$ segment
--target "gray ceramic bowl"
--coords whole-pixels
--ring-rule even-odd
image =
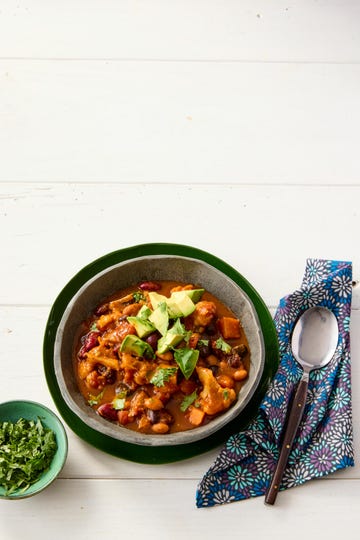
[[[255,308],[247,295],[237,284],[219,270],[200,260],[180,256],[166,255],[153,255],[132,259],[115,265],[97,274],[80,288],[67,307],[59,324],[55,340],[54,359],[55,374],[64,400],[69,408],[86,424],[94,430],[118,440],[138,445],[149,446],[187,444],[205,438],[220,429],[240,414],[253,395],[260,381],[264,367],[265,357],[264,339]],[[248,341],[251,353],[249,376],[242,388],[238,399],[230,409],[206,425],[184,432],[162,435],[142,434],[112,423],[102,418],[91,408],[87,405],[77,387],[72,364],[72,351],[75,335],[80,325],[101,301],[115,292],[130,285],[147,280],[172,280],[198,284],[216,296],[234,312],[240,319]]]

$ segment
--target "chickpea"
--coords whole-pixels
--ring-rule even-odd
[[[245,379],[248,375],[247,371],[244,369],[239,369],[234,372],[233,377],[236,381],[240,381]]]
[[[233,388],[234,386],[234,382],[232,378],[227,375],[222,374],[222,375],[217,376],[216,379],[220,386],[224,388]]]
[[[158,434],[164,434],[168,432],[169,430],[169,425],[163,422],[160,422],[153,425],[152,428],[153,431]]]
[[[211,354],[212,355],[207,356],[206,360],[209,366],[210,365],[218,365],[218,359],[215,355]]]
[[[154,411],[160,410],[164,407],[163,403],[159,397],[155,396],[154,396],[146,399],[144,404],[146,408],[147,408]]]

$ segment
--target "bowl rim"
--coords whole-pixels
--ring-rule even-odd
[[[108,253],[91,262],[74,275],[58,295],[50,311],[44,335],[43,348],[43,365],[49,390],[60,414],[70,428],[80,437],[94,447],[115,456],[141,463],[160,464],[183,460],[205,452],[223,443],[230,435],[244,428],[255,415],[279,364],[279,354],[277,337],[273,319],[265,303],[255,289],[240,273],[227,263],[214,255],[195,247],[181,244],[159,243],[150,243],[132,246]],[[71,410],[64,401],[55,376],[54,365],[54,347],[56,334],[59,323],[68,304],[81,286],[91,277],[117,263],[145,255],[165,255],[190,257],[207,262],[230,278],[250,296],[258,315],[264,339],[265,351],[265,365],[260,382],[252,398],[240,415],[228,424],[211,435],[195,442],[180,445],[144,446],[121,441],[100,433],[85,425]]]
[[[0,414],[2,409],[10,406],[19,405],[24,406],[29,405],[35,409],[39,409],[39,414],[38,416],[42,422],[41,413],[42,412],[52,419],[56,425],[58,432],[56,435],[60,434],[62,442],[63,451],[60,453],[59,444],[53,458],[52,463],[54,462],[56,454],[58,457],[58,465],[55,471],[52,472],[50,467],[44,471],[36,482],[30,485],[26,491],[22,493],[20,488],[9,495],[0,492],[0,499],[9,500],[18,500],[28,498],[36,495],[40,493],[55,481],[63,469],[67,459],[68,453],[68,437],[64,425],[58,416],[47,406],[37,401],[26,399],[12,399],[0,403]],[[25,412],[24,415],[18,416],[18,419],[23,418],[27,419]],[[42,481],[41,487],[37,489],[36,485]],[[6,420],[0,419],[1,422]],[[1,490],[4,489],[0,485]],[[45,482],[43,480],[47,478]]]

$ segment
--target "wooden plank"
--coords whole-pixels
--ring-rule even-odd
[[[356,0],[318,2],[314,0],[300,1],[275,1],[229,0],[223,4],[217,0],[179,1],[154,0],[150,1],[113,0],[63,1],[54,10],[51,3],[41,0],[20,0],[15,3],[11,0],[2,0],[0,18],[0,53],[2,57],[93,58],[204,60],[291,61],[359,62],[360,58],[360,6]]]
[[[2,263],[0,267],[0,279],[4,286],[0,290],[0,304],[38,304],[51,305],[66,283],[83,267],[102,255],[128,246],[154,242],[166,242],[192,245],[214,254],[232,265],[250,281],[269,306],[277,306],[280,298],[300,285],[307,257],[352,260],[354,265],[354,279],[359,279],[360,267],[359,253],[356,248],[358,241],[358,203],[360,186],[347,187],[303,186],[214,185],[210,186],[193,185],[49,184],[9,184],[0,184],[0,218]],[[353,306],[358,306],[359,288]]]
[[[89,182],[155,183],[312,184],[359,184],[360,164],[354,157],[358,152],[360,116],[360,65],[326,64],[166,62],[52,61],[27,61],[1,60],[0,65],[0,113],[2,128],[0,134],[1,160],[0,181]]]
[[[130,481],[107,480],[92,481],[86,480],[58,480],[44,492],[29,500],[17,501],[15,505],[0,501],[4,507],[0,524],[0,534],[2,538],[22,538],[31,530],[31,537],[40,540],[47,540],[50,526],[53,540],[60,540],[67,536],[75,537],[79,540],[88,540],[89,532],[96,537],[131,536],[135,538],[163,540],[170,538],[176,540],[204,538],[204,534],[209,540],[227,537],[248,536],[261,537],[266,530],[281,540],[302,537],[295,531],[308,527],[310,537],[337,540],[340,536],[350,540],[358,539],[357,518],[360,481],[315,481],[280,494],[274,507],[264,507],[263,497],[220,506],[210,509],[196,509],[194,501],[196,486],[195,480],[176,480]]]

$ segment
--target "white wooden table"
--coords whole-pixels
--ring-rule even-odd
[[[360,219],[360,1],[270,0],[95,0],[29,1],[0,0],[0,299],[1,401],[24,398],[40,401],[56,411],[45,381],[42,364],[42,337],[51,305],[65,284],[81,268],[99,256],[124,247],[149,242],[174,242],[200,247],[227,261],[252,282],[273,313],[280,297],[299,286],[307,256],[353,260],[354,279],[360,279],[359,231]],[[201,511],[195,507],[195,489],[220,449],[186,461],[161,466],[141,465],[113,457],[89,446],[68,429],[69,455],[60,478],[38,497],[16,502],[0,501],[0,536],[1,540],[35,539],[142,538],[166,539],[242,537],[263,538],[359,538],[360,465],[280,494],[275,507],[265,507],[263,497]],[[360,428],[360,286],[354,290],[351,330],[355,452],[359,459]]]

